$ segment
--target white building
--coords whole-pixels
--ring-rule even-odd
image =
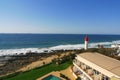
[[[120,80],[120,61],[117,60],[103,55],[98,53],[93,53],[87,52],[89,53],[83,53],[76,56],[74,62],[73,60],[72,72],[73,70],[73,74],[77,79],[77,77],[81,77],[82,80]]]

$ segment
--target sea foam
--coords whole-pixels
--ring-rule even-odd
[[[84,48],[84,44],[75,44],[73,45],[69,44],[67,45],[60,45],[46,48],[28,48],[14,49],[1,49],[0,52],[0,56],[9,55],[18,55],[22,53],[23,54],[25,54],[29,52],[42,53],[46,51],[51,52],[49,51],[56,50],[69,50],[80,49]],[[109,48],[111,44],[116,43],[120,43],[120,40],[117,41],[105,42],[103,42],[89,43],[89,48],[96,48],[98,44],[101,45],[109,45]]]

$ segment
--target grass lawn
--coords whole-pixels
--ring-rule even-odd
[[[54,64],[49,64],[42,67],[36,68],[29,71],[18,73],[17,75],[10,77],[7,78],[7,76],[3,78],[0,78],[0,80],[34,80],[38,78],[43,76],[44,75],[49,73],[53,71],[58,71],[63,70],[69,67],[72,63],[72,61],[68,61],[58,66]],[[13,73],[12,75],[14,75]]]

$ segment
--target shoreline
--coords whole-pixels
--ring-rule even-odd
[[[65,57],[63,56],[67,56],[71,53],[69,52],[65,52],[61,53],[58,57],[57,53],[56,55],[52,55],[46,58],[43,58],[37,61],[33,62],[25,67],[21,68],[20,71],[26,71],[34,68],[39,67],[44,65],[43,62],[46,64],[47,64],[51,63],[53,59],[60,58]]]
[[[70,50],[79,49],[77,50],[84,48],[84,43],[78,43],[74,44],[61,44],[45,47],[30,47],[26,48],[28,47],[24,48],[25,47],[21,48],[22,47],[18,48],[20,47],[16,48],[0,49],[0,57],[3,56],[7,56],[18,55],[22,55],[20,54],[25,55],[27,53],[31,53],[29,52],[36,53],[49,53],[56,50]],[[114,40],[112,41],[104,41],[98,42],[100,41],[96,42],[90,42],[89,44],[89,48],[97,48],[98,45],[102,45],[107,48],[108,48],[112,47],[110,45],[114,43],[117,43],[118,42],[119,44],[120,40]]]
[[[31,70],[32,69],[42,66],[45,64],[49,64],[52,60],[56,58],[56,59],[60,59],[61,57],[66,56],[70,54],[78,54],[83,52],[87,52],[83,49],[79,49],[81,50],[54,50],[53,52],[49,53],[39,53],[41,54],[35,53],[29,53],[25,55],[14,56],[12,56],[17,58],[13,58],[13,61],[12,59],[7,61],[8,65],[7,63],[6,65],[2,67],[0,65],[0,70],[4,72],[0,74],[0,77],[8,75],[13,73],[22,71],[22,72]],[[116,56],[116,54],[115,54],[111,56],[111,54],[108,54],[114,51],[114,49],[110,48],[90,48],[86,51],[89,52],[97,52],[110,57],[120,60],[120,56]],[[6,70],[6,72],[3,71]]]
[[[62,45],[54,46],[46,48],[26,48],[12,49],[0,49],[0,57],[7,57],[11,56],[9,57],[14,56],[22,56],[27,54],[28,53],[36,53],[40,54],[45,53],[51,53],[55,51],[64,51],[69,50],[67,51],[72,50],[78,50],[83,48],[83,44],[75,44],[73,45]],[[81,45],[82,45],[82,46],[79,46]]]
[[[66,55],[70,55],[68,54],[72,52],[75,50],[56,50],[50,53],[38,53],[40,54],[36,53],[27,53],[26,55],[22,55],[12,56],[12,58],[6,62],[3,66],[0,66],[0,70],[4,72],[2,73],[1,71],[0,76],[0,77],[15,73],[16,72],[22,71],[22,72],[35,68],[42,66],[43,66],[43,61],[45,65],[46,64],[49,64],[52,60],[56,58],[65,56]]]

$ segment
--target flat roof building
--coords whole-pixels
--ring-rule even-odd
[[[87,53],[83,53],[76,56],[74,61],[73,62],[74,67],[73,65],[72,69],[73,73],[77,78],[78,76],[82,78],[82,80],[120,80],[120,61],[106,56],[98,53],[94,53],[88,52]]]

